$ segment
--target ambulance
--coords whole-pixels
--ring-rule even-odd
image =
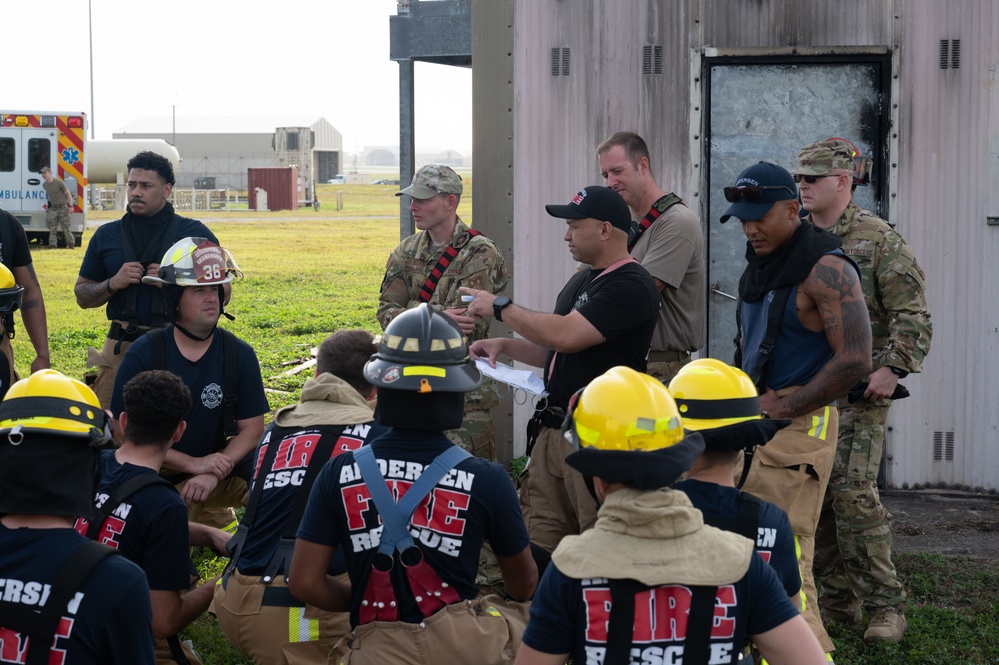
[[[73,198],[74,206],[71,215],[71,229],[80,247],[85,226],[87,171],[85,160],[87,117],[82,113],[0,111],[0,207],[13,215],[23,226],[29,240],[37,240],[44,244],[48,244],[49,232],[46,223],[47,196],[42,186],[44,180],[39,171],[46,166],[50,167],[54,176],[66,184]]]

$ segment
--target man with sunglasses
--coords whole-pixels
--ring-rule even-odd
[[[505,288],[509,278],[503,254],[493,241],[465,224],[458,216],[457,210],[463,191],[462,178],[447,165],[428,164],[417,171],[410,186],[397,192],[396,196],[408,195],[411,199],[409,207],[417,232],[401,241],[389,257],[381,288],[376,316],[383,329],[398,315],[425,302],[452,319],[470,342],[488,337],[489,322],[467,316],[458,288],[469,287],[499,295]],[[478,388],[465,395],[466,412],[461,427],[447,433],[450,439],[476,456],[495,460],[496,454],[490,409],[499,404],[498,397],[488,388]]]
[[[867,610],[871,620],[864,641],[901,641],[907,626],[903,611],[905,595],[891,559],[892,534],[886,509],[882,506],[876,485],[885,439],[887,413],[899,379],[919,370],[931,343],[932,327],[924,291],[925,277],[910,247],[890,224],[856,205],[851,198],[856,185],[867,185],[867,161],[850,142],[842,139],[829,139],[803,147],[793,172],[809,222],[840,237],[844,252],[859,264],[864,295],[872,327],[873,371],[867,378],[862,400],[840,397],[838,445],[816,535],[815,574],[822,589],[821,610],[824,620],[854,626],[860,624],[862,608]]]
[[[607,138],[597,149],[599,167],[608,187],[618,192],[629,206],[634,219],[641,220],[634,225],[629,238],[629,252],[653,276],[660,293],[661,308],[646,373],[668,382],[690,359],[690,354],[703,346],[705,339],[705,278],[703,256],[703,236],[698,218],[675,193],[667,192],[659,186],[651,169],[649,151],[646,142],[635,132],[621,131]]]
[[[792,418],[792,424],[777,433],[768,445],[759,449],[753,459],[743,489],[786,510],[801,548],[799,564],[806,601],[804,615],[826,652],[834,649],[818,615],[812,567],[815,532],[833,460],[837,430],[836,399],[871,371],[871,329],[856,265],[840,250],[838,238],[800,219],[795,182],[788,171],[774,164],[761,162],[743,170],[733,187],[725,187],[725,198],[732,204],[721,218],[721,223],[737,216],[747,239],[747,266],[739,282],[737,364],[750,376],[760,393],[760,408],[774,419]]]

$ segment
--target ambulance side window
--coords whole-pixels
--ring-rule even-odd
[[[15,142],[13,138],[3,137],[0,140],[0,172],[13,172],[16,164],[15,157]]]
[[[28,141],[28,170],[33,173],[37,173],[43,166],[50,166],[51,143],[49,139],[33,138]]]

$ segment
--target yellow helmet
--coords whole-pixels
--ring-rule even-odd
[[[157,276],[143,276],[142,282],[148,284],[191,286],[219,285],[232,281],[233,277],[242,278],[243,274],[229,251],[202,237],[190,237],[182,239],[169,248],[161,261]]]
[[[39,432],[57,436],[86,438],[89,444],[96,447],[111,441],[111,427],[108,419],[93,391],[82,382],[65,376],[56,370],[45,369],[36,372],[12,385],[0,405],[0,436],[6,435],[11,443],[19,444],[25,433]]]
[[[684,434],[676,404],[662,383],[652,377],[620,365],[611,369],[595,379],[575,395],[565,427],[568,439],[578,448],[588,447],[604,450],[635,451],[650,451],[670,447],[683,439]]]
[[[676,401],[685,429],[696,431],[719,428],[751,420],[762,419],[757,390],[749,376],[739,369],[713,358],[701,358],[683,366],[669,384],[669,390]]]
[[[572,398],[563,428],[563,435],[578,449],[567,456],[566,462],[588,478],[596,476],[610,483],[622,483],[637,489],[650,490],[669,486],[684,472],[688,470],[705,445],[698,433],[684,433],[676,404],[666,388],[660,381],[627,367],[619,366],[611,369],[593,380]]]
[[[0,314],[6,314],[17,310],[21,304],[24,288],[16,283],[15,279],[12,273],[4,264],[0,263]]]

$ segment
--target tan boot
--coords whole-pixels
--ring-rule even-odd
[[[864,635],[864,642],[884,641],[891,642],[902,641],[907,628],[907,622],[903,614],[891,607],[874,609],[869,626]]]

